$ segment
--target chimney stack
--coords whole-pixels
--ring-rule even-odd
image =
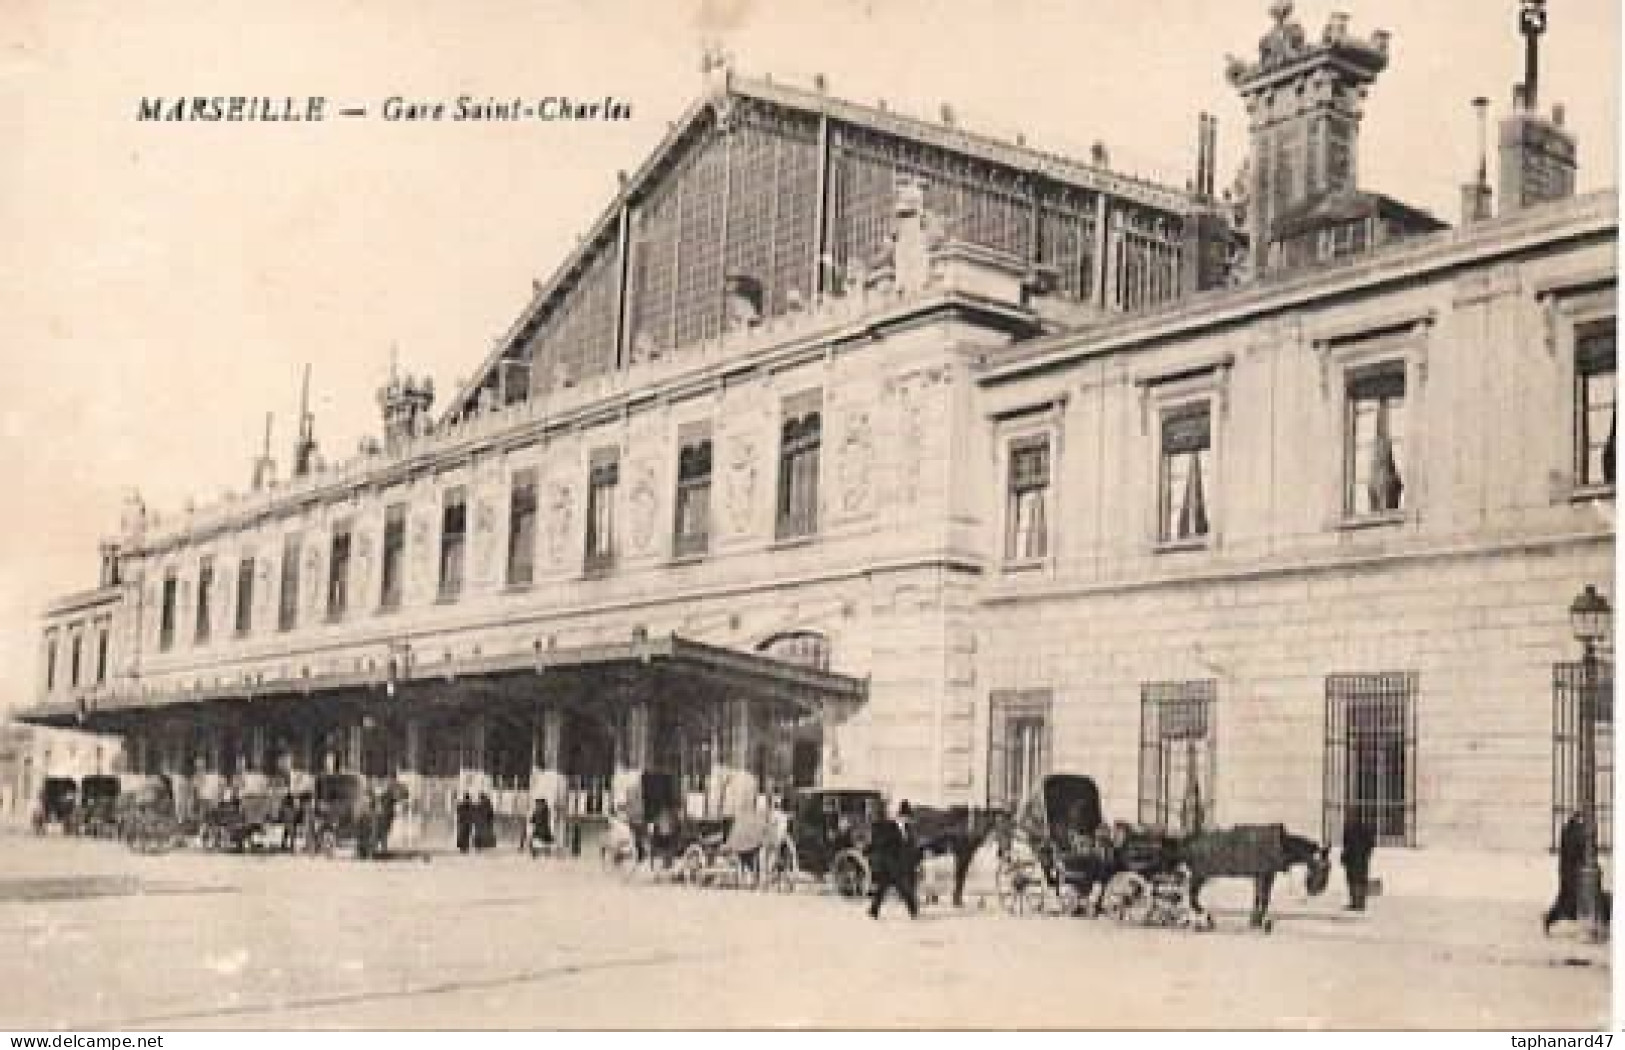
[[[1462,209],[1461,226],[1466,227],[1491,218],[1492,191],[1488,183],[1487,162],[1487,111],[1489,100],[1481,96],[1471,101],[1476,114],[1478,141],[1478,159],[1474,180],[1462,186]]]

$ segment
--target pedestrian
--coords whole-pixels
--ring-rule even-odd
[[[495,830],[495,817],[494,806],[488,793],[482,792],[476,805],[474,846],[477,851],[492,848],[496,845]]]
[[[1345,872],[1350,900],[1347,910],[1364,911],[1369,883],[1370,860],[1375,847],[1375,836],[1369,827],[1357,816],[1350,816],[1345,825],[1341,859]]]
[[[522,850],[527,844],[533,857],[544,851],[551,852],[554,842],[549,804],[545,798],[538,797],[534,800],[533,809],[529,820],[528,843],[522,839],[521,846]]]
[[[281,826],[281,834],[280,849],[285,852],[293,852],[295,839],[300,817],[299,807],[292,790],[282,796],[279,808],[278,819]]]
[[[870,849],[873,884],[873,892],[869,915],[878,920],[880,909],[888,892],[894,888],[908,910],[911,918],[918,918],[918,905],[916,895],[917,875],[920,853],[915,832],[912,825],[912,811],[907,799],[899,804],[895,819],[876,824]]]
[[[1584,861],[1586,841],[1586,826],[1579,812],[1571,812],[1560,832],[1558,854],[1558,870],[1559,884],[1556,898],[1544,917],[1542,930],[1549,935],[1551,925],[1558,920],[1577,920],[1580,874]]]
[[[469,794],[465,791],[455,809],[456,848],[461,852],[466,854],[472,845],[475,819],[475,806]]]

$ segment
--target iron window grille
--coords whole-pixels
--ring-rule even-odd
[[[331,541],[328,588],[328,617],[335,620],[344,617],[348,606],[348,589],[352,542],[351,526],[347,522],[335,528]]]
[[[210,639],[212,614],[211,606],[214,577],[214,561],[212,557],[205,557],[200,561],[197,597],[195,632],[195,642],[201,645]]]
[[[55,635],[47,638],[45,665],[46,679],[46,692],[54,691],[55,687],[58,646],[58,642]]]
[[[525,586],[533,583],[536,542],[537,498],[537,472],[533,467],[514,473],[510,495],[508,548],[507,557],[507,583],[511,586]]]
[[[463,585],[467,519],[465,490],[460,486],[446,491],[443,504],[438,581],[438,598],[444,601],[454,600],[460,595]]]
[[[1142,684],[1141,705],[1139,820],[1143,823],[1188,833],[1213,823],[1216,775],[1216,680]]]
[[[1207,490],[1212,471],[1211,415],[1207,403],[1175,409],[1164,416],[1161,426],[1161,457],[1159,507],[1159,540],[1168,543],[1201,540],[1208,536],[1210,529]]]
[[[403,594],[403,564],[405,545],[405,523],[406,508],[404,504],[393,504],[386,509],[381,555],[381,578],[380,609],[391,610],[401,606]]]
[[[1395,513],[1404,509],[1406,486],[1403,467],[1407,436],[1405,372],[1402,365],[1388,364],[1351,375],[1348,385],[1346,403],[1344,513],[1353,518]]]
[[[589,473],[585,566],[587,573],[603,573],[613,566],[615,554],[614,519],[615,495],[619,479],[618,452],[601,452],[595,454]]]
[[[692,556],[704,554],[709,548],[709,514],[713,453],[712,442],[708,436],[684,443],[679,454],[678,475],[676,495],[674,553],[678,556]]]
[[[1008,561],[1028,561],[1042,559],[1048,555],[1048,497],[1050,482],[1050,449],[1048,436],[1021,440],[1012,444],[1009,455],[1008,495],[1005,556]]]
[[[1585,808],[1581,790],[1584,768],[1582,718],[1591,717],[1594,744],[1593,821],[1599,850],[1611,853],[1613,800],[1613,662],[1599,659],[1590,668],[1595,678],[1587,681],[1588,669],[1584,662],[1560,663],[1553,666],[1553,776],[1551,830],[1551,847],[1557,848],[1562,827],[1570,814]]]
[[[1358,819],[1375,834],[1378,845],[1409,846],[1416,845],[1416,703],[1420,678],[1415,671],[1329,675],[1325,682],[1324,833],[1328,841],[1339,842],[1349,819]]]
[[[175,633],[176,609],[178,582],[172,573],[165,577],[162,584],[159,632],[159,647],[161,651],[167,651],[173,647]]]
[[[821,413],[816,408],[786,419],[782,428],[776,523],[776,536],[781,539],[814,535],[818,528],[818,481],[821,441]]]
[[[255,560],[251,555],[241,559],[239,564],[235,624],[236,634],[245,635],[251,631],[254,593],[255,567]]]
[[[1014,813],[1037,788],[1049,771],[1052,755],[1051,713],[1053,704],[1052,693],[1047,689],[993,691],[990,700],[988,772],[987,776],[988,808]]]
[[[1615,482],[1615,457],[1617,386],[1615,323],[1612,319],[1582,329],[1576,337],[1576,432],[1575,436],[1576,476],[1579,487],[1590,488],[1612,486]]]
[[[301,540],[296,534],[285,539],[281,568],[281,586],[279,600],[278,628],[284,632],[296,627],[298,614],[298,599],[300,580],[300,562]]]

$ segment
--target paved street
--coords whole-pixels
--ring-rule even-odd
[[[875,924],[857,906],[811,891],[782,895],[624,883],[586,862],[531,862],[507,851],[488,857],[435,856],[430,863],[200,855],[136,856],[113,844],[4,835],[0,835],[0,1028],[487,1028],[914,1026],[1592,1028],[1607,1024],[1610,975],[1601,951],[1568,937],[1541,938],[1539,908],[1402,897],[1380,898],[1369,916],[1347,917],[1331,897],[1309,901],[1282,884],[1273,935],[1242,933],[1243,916],[1220,910],[1220,932],[1130,928],[1106,921],[1016,918],[936,906],[910,924],[898,908]]]

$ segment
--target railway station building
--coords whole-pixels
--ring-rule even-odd
[[[1388,34],[1356,31],[1342,15],[1309,33],[1280,2],[1255,50],[1227,70],[1249,113],[1250,162],[1240,194],[1217,192],[1213,121],[1201,119],[1194,179],[1179,189],[1115,173],[1105,150],[1076,159],[805,89],[712,67],[705,91],[619,192],[463,388],[439,406],[432,381],[396,373],[379,393],[380,435],[351,460],[322,464],[307,429],[283,478],[261,462],[253,490],[218,505],[162,514],[134,500],[102,548],[99,586],[53,603],[43,622],[35,721],[119,734],[131,769],[176,775],[204,798],[235,776],[291,779],[330,769],[401,778],[417,814],[436,827],[463,790],[489,790],[514,815],[542,794],[565,814],[595,817],[640,769],[677,773],[694,808],[727,811],[800,786],[876,787],[916,802],[1011,807],[1047,772],[1086,772],[1099,783],[1108,817],[1179,826],[1275,821],[1334,841],[1357,812],[1388,846],[1546,852],[1591,769],[1609,843],[1613,705],[1609,662],[1581,663],[1569,606],[1588,587],[1612,599],[1617,210],[1613,191],[1575,195],[1577,146],[1561,115],[1521,92],[1451,224],[1359,184],[1361,101],[1390,61]]]

